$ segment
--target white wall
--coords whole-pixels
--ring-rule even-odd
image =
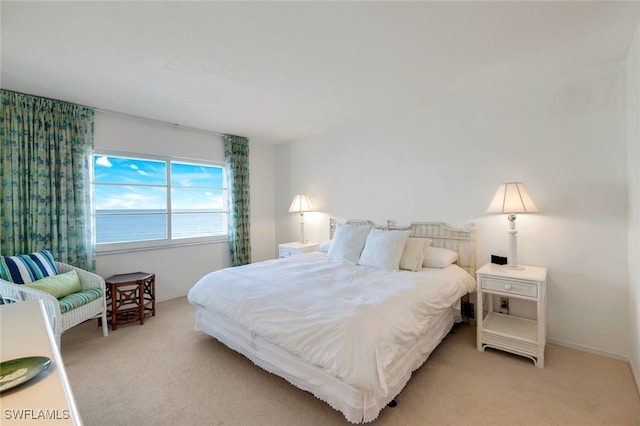
[[[250,143],[250,159],[251,211],[250,215],[251,221],[251,236],[252,262],[277,258],[277,246],[275,236],[275,222],[274,211],[275,189],[274,185],[275,175],[275,146],[269,143],[255,140]]]
[[[628,357],[627,212],[627,177],[625,111],[625,61],[618,61],[507,87],[497,85],[443,100],[424,100],[428,107],[314,137],[281,145],[276,148],[276,231],[277,242],[297,240],[297,218],[285,211],[294,192],[308,192],[320,213],[308,216],[306,232],[309,239],[327,239],[327,217],[370,219],[383,224],[388,218],[401,223],[423,220],[445,221],[454,225],[477,224],[478,266],[489,260],[491,254],[506,254],[507,217],[485,214],[485,210],[499,183],[510,181],[524,181],[541,214],[518,216],[519,263],[548,266],[548,341],[621,358]]]
[[[640,391],[640,259],[640,175],[639,171],[640,165],[640,17],[639,25],[627,58],[627,113],[628,147],[629,197],[629,311],[630,334],[629,336],[630,352],[629,358],[632,371]]]
[[[105,278],[113,274],[139,271],[152,272],[156,275],[156,300],[164,300],[185,295],[198,279],[207,273],[231,265],[228,241],[218,243],[112,254],[98,254],[96,262],[96,272]],[[224,152],[222,138],[212,134],[140,119],[108,113],[98,112],[95,118],[94,148],[146,154],[152,154],[224,162]],[[252,256],[254,260],[263,260],[275,257],[274,198],[274,148],[270,144],[250,141],[251,215]]]

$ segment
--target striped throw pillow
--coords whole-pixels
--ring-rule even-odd
[[[66,296],[58,300],[60,305],[61,313],[64,313],[88,303],[97,299],[102,296],[102,290],[99,288],[90,288],[79,291]]]
[[[17,284],[23,284],[32,282],[47,277],[55,275],[59,273],[53,257],[49,250],[42,250],[38,252],[16,256],[4,256],[0,257],[0,278]]]

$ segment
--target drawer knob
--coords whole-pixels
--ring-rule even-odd
[[[504,287],[506,290],[511,290],[512,288],[512,286],[508,284],[505,284]]]

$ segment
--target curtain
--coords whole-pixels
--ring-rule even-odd
[[[0,135],[0,255],[24,254],[48,248],[58,262],[68,263],[87,270],[95,271],[95,246],[92,232],[90,183],[94,125],[94,110],[65,102],[1,90]]]
[[[229,186],[229,235],[232,264],[236,266],[247,264],[251,262],[250,232],[250,197],[249,174],[249,140],[240,136],[224,135],[224,142],[225,160]]]

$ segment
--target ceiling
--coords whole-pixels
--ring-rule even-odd
[[[638,2],[595,2],[456,2],[237,2],[15,2],[3,0],[1,4],[1,83],[2,88],[197,128],[275,142],[299,139],[355,123],[363,123],[394,114],[426,107],[429,103],[476,88],[531,79],[625,57],[638,23]]]

